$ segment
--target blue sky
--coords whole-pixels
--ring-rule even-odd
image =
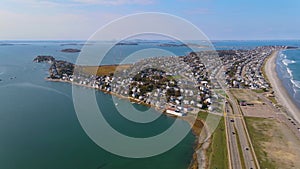
[[[299,20],[300,14],[300,1],[296,0],[274,0],[270,1],[254,0],[249,1],[243,0],[0,0],[0,40],[33,39],[81,39],[85,40],[101,27],[117,18],[130,14],[141,12],[160,12],[169,13],[183,18],[193,23],[208,36],[209,39],[216,40],[223,40],[286,39],[300,39],[300,24]]]

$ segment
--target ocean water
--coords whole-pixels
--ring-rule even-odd
[[[287,46],[294,46],[299,47],[300,43],[300,40],[230,40],[224,41],[226,40],[222,40],[218,41],[212,41],[212,43],[215,47],[217,49],[249,49],[254,48],[260,46],[274,46],[278,45]]]
[[[49,65],[45,63],[33,63],[32,60],[38,55],[51,55],[59,59],[75,62],[78,54],[74,53],[63,53],[59,50],[66,48],[81,48],[81,45],[75,45],[61,46],[62,44],[73,43],[80,43],[82,42],[58,41],[42,41],[38,42],[26,41],[10,42],[0,42],[0,152],[0,168],[7,169],[109,169],[122,169],[126,168],[135,169],[141,168],[174,169],[183,169],[188,167],[192,157],[195,138],[191,131],[177,146],[163,154],[154,157],[135,159],[122,157],[109,153],[95,144],[86,134],[80,125],[75,112],[72,99],[72,85],[65,83],[46,82],[44,78],[48,76],[48,71]],[[98,101],[105,105],[105,110],[106,118],[114,128],[120,128],[119,132],[127,132],[126,134],[137,137],[147,137],[158,134],[166,129],[173,124],[174,119],[163,115],[156,120],[144,126],[140,124],[130,122],[119,115],[112,101],[112,96],[96,91],[95,90]],[[122,54],[109,58],[105,58],[102,64],[110,64],[117,63],[123,55]],[[179,47],[172,49],[174,53],[181,55],[188,51]],[[138,46],[127,46],[128,51],[135,51]],[[148,109],[146,107],[139,105],[135,105],[139,110]],[[78,90],[93,90],[82,87],[78,87]],[[188,127],[187,123],[182,121],[182,127]],[[149,113],[159,113],[152,109]],[[124,101],[124,105],[132,103]],[[126,146],[119,142],[120,146]],[[125,46],[120,46],[120,48],[125,48]]]
[[[277,58],[276,62],[277,64],[277,72],[284,86],[287,90],[290,96],[299,108],[300,108],[300,50],[298,49],[295,49],[291,50],[286,50],[281,52]]]

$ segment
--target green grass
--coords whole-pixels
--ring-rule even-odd
[[[209,147],[207,151],[207,155],[209,158],[209,168],[212,169],[228,169],[228,157],[226,140],[226,136],[225,127],[224,118],[222,118],[217,128],[214,132],[211,139],[212,139],[211,145]]]
[[[264,151],[262,146],[264,142],[267,142],[271,140],[271,138],[265,134],[264,133],[268,132],[273,129],[272,123],[265,123],[263,122],[268,120],[268,119],[253,117],[246,117],[245,120],[250,137],[252,141],[255,153],[258,159],[259,164],[261,168],[265,168],[272,169],[276,168],[275,164],[267,158],[267,153]]]
[[[226,95],[225,91],[224,91],[221,89],[215,89],[214,91],[218,94],[224,97],[226,97]]]
[[[260,93],[258,94],[263,93],[266,92],[262,89],[253,89],[252,91],[256,92],[254,93]]]
[[[278,103],[276,99],[274,98],[276,97],[268,97],[268,98],[273,104],[277,104]]]
[[[180,79],[182,79],[182,76],[178,75],[176,75],[174,76],[171,77],[175,80]]]
[[[206,111],[200,110],[198,114],[198,118],[199,118],[204,121],[205,121],[208,115],[208,113]]]
[[[218,126],[214,132],[211,137],[211,143],[208,149],[207,150],[207,156],[209,159],[209,168],[212,169],[228,169],[228,157],[227,150],[225,126],[224,120],[223,116],[220,121]],[[208,113],[204,111],[199,111],[198,115],[198,119],[199,118],[205,121],[208,115]],[[210,114],[211,118],[219,118],[221,118],[216,115],[214,115]]]

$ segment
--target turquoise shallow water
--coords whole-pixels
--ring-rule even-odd
[[[32,63],[33,58],[37,55],[52,55],[57,58],[74,62],[78,54],[61,53],[59,50],[66,47],[60,46],[61,42],[36,42],[25,45],[23,44],[0,46],[0,89],[0,168],[7,169],[48,169],[90,169],[147,168],[151,169],[156,168],[164,168],[180,169],[187,168],[192,157],[195,138],[190,132],[181,143],[166,153],[154,157],[138,159],[121,157],[108,152],[98,146],[85,134],[78,121],[76,114],[74,110],[71,91],[72,87],[70,84],[62,83],[48,82],[44,80],[48,73],[47,72],[49,65],[43,64]],[[111,124],[113,126],[120,131],[133,136],[146,137],[157,134],[169,127],[173,123],[174,119],[166,116],[162,116],[152,123],[142,125],[128,121],[118,115],[111,101],[111,96],[100,92],[96,92],[97,99],[106,106],[104,113]],[[82,87],[78,87],[78,90],[92,90]],[[121,141],[119,146],[126,146]],[[137,105],[141,109],[147,109],[147,108]],[[189,125],[183,121],[182,126]],[[130,102],[122,101],[126,104],[131,104]],[[154,110],[150,113],[159,113]],[[105,61],[109,64],[109,58]]]

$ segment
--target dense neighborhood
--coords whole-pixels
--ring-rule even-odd
[[[226,83],[229,88],[240,88],[257,89],[261,89],[266,90],[270,89],[270,85],[263,75],[263,71],[262,69],[265,59],[270,56],[273,51],[278,50],[283,50],[287,48],[286,46],[269,46],[265,47],[257,47],[253,49],[249,50],[224,50],[218,51],[219,55],[224,63],[225,69],[225,77]]]
[[[265,59],[275,50],[288,48],[284,46],[268,46],[266,47],[259,47],[247,50],[228,50],[208,51],[192,52],[185,56],[156,57],[143,59],[136,62],[126,69],[119,71],[117,65],[114,73],[103,75],[92,74],[82,71],[82,67],[66,61],[56,60],[51,56],[39,56],[34,59],[35,62],[46,62],[50,63],[49,74],[48,80],[62,81],[89,87],[128,98],[138,103],[153,106],[158,109],[177,116],[183,116],[187,113],[197,109],[214,110],[213,102],[219,98],[212,90],[220,88],[215,76],[220,69],[224,64],[225,70],[223,69],[224,79],[222,79],[229,88],[238,88],[261,89],[267,90],[271,87],[263,75],[262,68]]]

